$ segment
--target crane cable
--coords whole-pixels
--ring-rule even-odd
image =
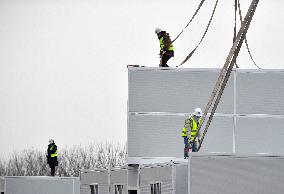
[[[182,63],[176,66],[177,67],[179,67],[183,65],[194,53],[202,42],[205,37],[206,33],[207,33],[211,23],[216,10],[217,4],[218,4],[218,0],[216,0],[211,16],[205,31],[203,34],[203,35],[196,47],[190,52],[182,62]]]
[[[235,1],[234,6],[234,30],[233,43],[234,43],[236,39],[236,35],[237,21],[237,1],[239,0],[233,0]],[[237,61],[235,61],[235,64],[236,68],[240,68],[239,67],[237,63]]]
[[[231,49],[224,65],[221,71],[217,81],[205,109],[201,124],[198,126],[197,133],[198,134],[211,107],[214,101],[214,104],[204,130],[198,147],[198,152],[200,149],[202,144],[209,127],[212,120],[215,112],[219,103],[224,90],[226,85],[229,78],[239,52],[243,42],[246,36],[247,31],[249,27],[253,16],[257,6],[259,0],[252,0],[252,2],[245,17],[237,36],[235,41]],[[192,140],[195,141],[197,137],[197,136]]]
[[[185,30],[193,20],[194,18],[197,14],[205,1],[206,0],[201,0],[201,3],[200,1],[199,5],[197,9],[190,20],[184,28],[177,36],[172,42],[172,43],[176,41],[179,37]]]
[[[247,50],[249,54],[250,58],[255,66],[259,69],[261,69],[256,63],[252,56],[251,52],[248,45],[247,39],[245,36],[245,42]],[[242,13],[241,12],[240,1],[238,0],[234,0],[237,1],[238,8],[239,12],[240,21],[242,24],[243,20]]]

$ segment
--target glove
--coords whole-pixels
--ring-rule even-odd
[[[160,56],[163,56],[164,55],[166,51],[162,50],[160,52]]]

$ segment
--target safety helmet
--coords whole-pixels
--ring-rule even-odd
[[[54,143],[54,139],[49,139],[49,143],[52,144],[50,143]]]
[[[161,32],[162,30],[161,29],[157,27],[155,30],[156,35],[157,34]]]
[[[192,113],[196,116],[201,117],[203,113],[202,112],[201,108],[195,108],[194,113]]]

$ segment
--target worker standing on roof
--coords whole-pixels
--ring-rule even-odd
[[[189,116],[189,118],[185,120],[185,123],[183,128],[182,129],[182,136],[184,139],[185,148],[184,149],[184,158],[186,158],[188,157],[188,153],[190,148],[192,149],[192,152],[197,152],[197,144],[200,140],[199,139],[200,136],[199,133],[197,133],[198,128],[201,123],[202,119],[201,120],[202,115],[202,111],[200,108],[196,108],[193,113]]]
[[[47,159],[47,163],[48,163],[51,170],[51,176],[54,176],[55,174],[55,167],[58,166],[58,162],[57,157],[58,156],[57,147],[53,139],[51,139],[50,138],[48,147],[47,152],[47,156],[46,154]]]
[[[159,67],[170,67],[167,65],[167,61],[172,57],[174,57],[174,49],[169,35],[166,31],[162,31],[160,28],[156,28],[155,31],[155,32],[157,35],[160,42],[160,58],[161,58]]]

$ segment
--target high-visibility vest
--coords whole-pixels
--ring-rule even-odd
[[[188,133],[186,132],[188,132],[185,126],[184,128],[183,126],[182,131],[182,137],[187,137],[188,135]]]
[[[164,44],[164,39],[162,36],[159,40],[160,42],[160,47],[162,51],[165,45]],[[173,45],[171,44],[167,50],[170,51],[174,51]]]
[[[53,157],[57,157],[58,155],[57,149],[56,152],[52,154],[50,154],[51,158]],[[54,145],[49,149],[52,150]]]
[[[196,119],[190,118],[192,124],[191,129],[191,134],[190,141],[193,141],[197,134],[197,130],[199,125],[200,125],[202,119],[200,118],[197,123],[195,120]],[[196,141],[198,140],[196,139],[195,139]]]

